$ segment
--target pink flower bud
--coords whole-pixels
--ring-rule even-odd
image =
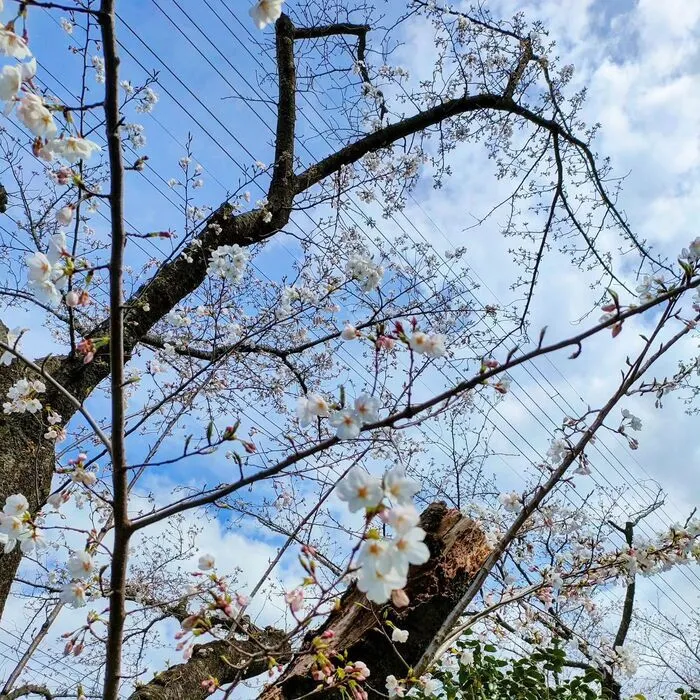
[[[71,290],[65,294],[65,302],[66,306],[70,308],[74,308],[80,304],[80,297],[79,293],[74,290]]]
[[[56,180],[57,184],[62,185],[68,184],[73,174],[70,168],[62,167],[56,173]]]
[[[397,589],[392,591],[391,596],[392,604],[397,608],[403,608],[408,606],[410,602],[409,598],[403,589]]]

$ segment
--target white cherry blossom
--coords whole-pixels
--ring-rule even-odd
[[[358,566],[363,567],[368,566],[383,569],[388,568],[383,566],[389,546],[389,542],[385,539],[373,537],[369,537],[363,542],[358,553],[357,562]]]
[[[513,492],[509,493],[504,493],[499,496],[499,501],[506,511],[517,513],[522,509],[522,505],[520,497],[517,493]]]
[[[63,207],[57,212],[56,217],[57,222],[62,226],[68,226],[72,222],[74,213],[74,207],[70,205]]]
[[[23,60],[31,56],[31,52],[28,47],[26,40],[14,32],[9,30],[0,24],[0,54],[15,58],[19,60]]]
[[[387,602],[390,599],[392,590],[403,588],[406,582],[405,577],[401,576],[397,571],[393,570],[386,572],[381,572],[375,567],[363,567],[359,573],[357,584],[359,590],[365,593],[370,601],[380,604]]]
[[[18,342],[25,329],[17,327],[7,332],[6,345],[16,350],[19,350],[19,344]],[[9,366],[15,358],[15,355],[9,351],[4,351],[0,356],[0,365]]]
[[[210,275],[224,279],[235,284],[240,282],[243,277],[248,260],[250,256],[248,252],[236,244],[220,246],[212,252],[207,271]]]
[[[302,427],[309,425],[316,417],[327,417],[330,413],[330,407],[327,401],[321,396],[315,393],[311,393],[306,397],[300,397],[297,401],[297,409],[296,407],[297,416]]]
[[[14,494],[7,497],[2,511],[4,515],[10,516],[21,517],[25,512],[29,510],[29,503],[25,496],[21,494]]]
[[[408,639],[409,635],[409,631],[398,629],[400,628],[394,628],[392,632],[391,638],[393,642],[401,643],[405,643]]]
[[[346,341],[355,340],[358,336],[358,332],[355,326],[348,323],[344,327],[341,333],[341,338]]]
[[[42,282],[50,280],[51,274],[53,270],[51,263],[45,254],[41,252],[36,252],[27,257],[26,262],[28,269],[28,277],[30,282]]]
[[[396,678],[394,675],[387,676],[385,686],[387,690],[389,698],[404,697],[405,693],[405,689]]]
[[[84,607],[86,604],[86,589],[85,584],[79,581],[75,581],[65,585],[62,590],[59,597],[62,602],[74,608]]]
[[[402,534],[409,531],[419,525],[420,517],[418,511],[412,503],[408,503],[405,505],[394,506],[386,515],[387,522],[397,533]]]
[[[31,61],[11,66],[4,66],[0,74],[0,100],[8,102],[15,99],[23,83],[32,79],[36,73],[36,60],[32,59]]]
[[[385,561],[390,563],[396,570],[403,574],[408,571],[409,564],[418,565],[427,562],[430,557],[430,553],[428,548],[423,541],[426,534],[422,528],[415,527],[405,532],[400,534],[396,539],[392,541],[391,546],[388,550]]]
[[[72,164],[82,160],[87,160],[91,158],[93,154],[100,152],[102,149],[98,144],[91,140],[75,136],[70,136],[66,138],[52,139],[47,143],[46,148],[55,155]]]
[[[75,553],[69,558],[67,566],[71,578],[76,579],[81,579],[89,576],[93,568],[93,561],[91,555],[86,551],[82,550]]]
[[[407,478],[403,469],[397,466],[388,471],[384,477],[384,489],[387,496],[397,503],[403,505],[411,503],[414,496],[420,489],[420,484],[411,479]]]
[[[379,420],[379,414],[380,402],[378,398],[366,394],[362,394],[356,398],[354,405],[354,411],[360,419],[363,424],[373,423]]]
[[[336,412],[330,416],[329,421],[331,425],[337,428],[336,435],[340,440],[351,439],[355,439],[360,435],[362,423],[362,419],[356,411],[347,408]]]
[[[21,122],[36,136],[49,138],[53,138],[57,132],[57,128],[51,113],[44,104],[42,98],[37,95],[31,93],[24,96],[19,102],[17,109],[17,115]]]
[[[381,485],[381,481],[377,478],[371,475],[364,469],[360,467],[353,467],[339,484],[337,488],[337,494],[342,501],[347,502],[350,511],[355,512],[363,508],[374,508],[381,502],[383,495]]]
[[[198,569],[202,571],[207,571],[212,569],[215,565],[215,559],[213,555],[209,554],[204,554],[199,557],[198,562]]]
[[[20,548],[23,553],[28,554],[35,551],[40,552],[47,548],[47,544],[42,530],[37,527],[33,527],[28,529],[20,538]]]
[[[260,0],[248,11],[258,29],[262,30],[269,24],[273,23],[281,16],[283,0]]]

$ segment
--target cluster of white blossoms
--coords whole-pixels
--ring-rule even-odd
[[[31,91],[34,87],[33,80],[36,74],[37,66],[25,39],[14,32],[14,27],[12,23],[6,26],[0,24],[0,54],[17,59],[21,63],[3,66],[0,72],[0,100],[6,103],[5,114],[9,114],[15,106],[18,119],[37,139],[34,144],[34,153],[45,160],[50,161],[55,157],[59,157],[71,163],[88,158],[94,153],[101,150],[98,144],[78,136],[64,135],[58,137],[58,129],[52,113],[61,111],[61,105],[48,106],[41,95]]]
[[[406,584],[409,566],[423,564],[429,559],[430,553],[424,542],[425,532],[419,525],[419,515],[413,503],[413,498],[420,488],[418,483],[406,477],[404,471],[397,467],[390,470],[380,479],[371,475],[364,468],[354,467],[338,485],[337,492],[340,499],[347,503],[351,513],[364,508],[371,512],[376,511],[383,522],[394,530],[394,538],[383,538],[376,529],[369,530],[359,550],[357,561],[358,588],[367,595],[368,599],[378,604],[385,603],[403,589]]]
[[[318,293],[309,287],[299,286],[301,287],[287,286],[281,290],[279,303],[275,311],[276,318],[282,320],[291,316],[293,312],[292,303],[298,301],[303,304],[307,304],[314,305],[318,303]]]
[[[636,290],[640,302],[644,304],[652,301],[666,290],[666,283],[663,276],[657,275],[654,276],[644,275],[639,284],[637,285]]]
[[[254,6],[248,11],[258,29],[262,30],[268,25],[276,21],[281,16],[283,0],[258,0]]]
[[[369,292],[378,287],[382,279],[384,272],[383,267],[376,264],[371,258],[367,258],[357,254],[352,254],[349,259],[346,266],[346,273],[353,279],[357,281],[363,291]]]
[[[224,279],[235,284],[240,282],[243,276],[248,261],[250,256],[248,252],[237,244],[220,246],[212,252],[207,271],[210,275]]]
[[[21,494],[14,494],[7,497],[2,511],[0,515],[0,544],[4,544],[4,552],[7,553],[13,550],[19,541],[22,553],[29,553],[46,548],[46,543],[42,532],[32,519],[29,509],[29,504],[25,496]]]
[[[42,405],[37,395],[45,393],[46,387],[44,383],[39,380],[29,380],[24,378],[17,381],[13,386],[8,389],[6,396],[10,400],[3,403],[3,410],[4,414],[20,413],[29,413],[34,414],[42,410]]]
[[[61,292],[67,285],[70,272],[70,256],[67,246],[65,234],[59,233],[52,236],[47,253],[35,252],[26,258],[28,273],[29,286],[37,298],[49,304],[57,304],[61,299]]]
[[[83,550],[75,553],[68,559],[67,570],[71,580],[63,586],[60,595],[60,600],[71,607],[76,608],[85,606],[86,602],[86,596],[89,585],[88,580],[93,572],[93,561],[91,556],[88,552]]]
[[[622,409],[621,413],[623,418],[623,424],[626,423],[629,427],[631,429],[635,431],[640,431],[642,428],[642,423],[641,419],[634,415],[627,409]]]
[[[522,509],[523,504],[521,496],[514,492],[502,493],[499,497],[499,501],[503,507],[508,512],[519,513]]]
[[[332,410],[328,401],[318,394],[310,394],[305,397],[300,397],[297,402],[297,416],[302,427],[309,425],[312,421],[318,418],[328,418],[331,425],[336,428],[336,437],[341,440],[358,438],[363,425],[376,422],[379,418],[380,403],[378,398],[364,393],[355,399],[353,407],[346,407],[339,410]]]
[[[679,258],[687,260],[690,264],[694,264],[700,261],[700,237],[696,237],[689,245],[688,248],[682,248]]]
[[[551,444],[547,452],[547,457],[552,465],[557,466],[561,464],[570,451],[570,446],[566,440],[560,439],[554,439]]]

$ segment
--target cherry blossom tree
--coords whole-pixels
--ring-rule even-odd
[[[676,389],[694,396],[698,359],[684,354],[700,320],[700,238],[669,261],[636,236],[618,204],[620,182],[593,149],[597,130],[581,120],[582,94],[569,94],[572,67],[560,64],[543,28],[520,15],[510,19],[413,0],[384,35],[373,7],[338,3],[283,7],[281,0],[260,0],[250,10],[252,25],[274,37],[275,66],[274,80],[274,161],[246,167],[222,203],[206,202],[206,175],[190,140],[167,185],[183,199],[180,230],[132,225],[128,199],[149,167],[147,135],[136,119],[158,108],[158,75],[138,85],[121,73],[115,0],[81,0],[71,4],[27,0],[2,4],[0,96],[17,131],[0,133],[12,230],[2,234],[3,314],[22,323],[2,325],[0,451],[0,611],[20,602],[44,621],[0,690],[3,699],[35,694],[57,698],[62,688],[23,682],[29,662],[43,640],[61,634],[67,654],[100,673],[100,689],[80,685],[76,697],[191,698],[232,693],[244,681],[267,673],[261,698],[433,696],[497,680],[502,695],[524,670],[559,697],[621,697],[621,683],[637,664],[627,641],[634,620],[635,580],[698,560],[700,523],[692,514],[650,536],[635,530],[663,499],[659,496],[632,513],[615,495],[595,487],[579,505],[570,496],[590,477],[595,438],[611,431],[635,450],[642,423],[625,404],[630,396],[659,404]],[[440,186],[451,176],[453,153],[483,149],[494,164],[494,182],[510,182],[510,194],[486,218],[505,215],[501,233],[513,241],[512,282],[523,298],[506,309],[464,295],[469,255],[461,245],[447,256],[455,281],[444,276],[445,261],[427,245],[383,234],[372,214],[388,219],[402,211],[420,181]],[[539,358],[566,352],[575,363],[598,337],[625,347],[627,356],[604,404],[564,419],[541,462],[524,465],[525,488],[503,491],[487,469],[489,414],[509,399],[514,375]],[[597,277],[589,305],[600,317],[567,336],[531,328],[531,314],[547,255]],[[280,545],[257,583],[245,588],[196,537],[207,518],[224,528],[253,523]],[[69,104],[41,87],[41,48],[30,37],[34,16],[58,11],[63,32],[74,38],[81,93]],[[323,157],[310,159],[299,123],[299,99],[322,95],[337,80],[336,128]],[[431,26],[438,59],[418,82],[391,61],[393,31],[418,20]],[[162,621],[176,621],[180,629],[166,643],[184,658],[165,669],[153,669],[147,653]],[[612,635],[595,597],[614,583],[624,584]],[[280,626],[258,626],[253,614],[262,599],[279,610]],[[294,561],[295,586],[276,586],[273,574],[282,561]],[[294,246],[296,261],[284,269],[274,257],[275,245]],[[507,656],[528,645],[522,662],[494,656],[493,639]],[[639,266],[634,276],[619,264],[620,249]],[[660,378],[669,356],[679,365],[674,375]],[[71,610],[76,627],[64,627],[62,613]],[[358,221],[370,222],[374,233],[365,237]]]

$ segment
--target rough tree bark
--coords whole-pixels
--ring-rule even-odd
[[[195,700],[207,698],[210,693],[201,685],[204,680],[215,677],[223,684],[233,683],[256,676],[268,670],[267,659],[259,654],[261,646],[276,650],[276,660],[284,664],[290,659],[290,647],[285,633],[271,628],[264,630],[251,630],[251,638],[245,641],[236,641],[218,640],[195,646],[192,657],[188,661],[174,666],[159,674],[149,683],[139,688],[130,696],[129,700]]]

